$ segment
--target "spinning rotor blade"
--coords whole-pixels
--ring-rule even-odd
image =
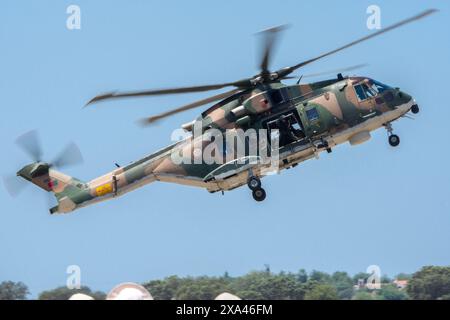
[[[42,150],[40,142],[37,131],[36,130],[32,130],[20,136],[16,139],[16,144],[35,161],[39,161],[41,159],[42,155]]]
[[[38,133],[35,129],[22,135],[18,138],[16,140],[17,145],[32,157],[34,162],[33,164],[37,166],[42,165],[50,167],[61,167],[73,165],[81,163],[83,161],[79,148],[73,143],[68,144],[59,155],[52,163],[40,163],[41,161],[42,152],[38,137]],[[25,176],[21,175],[19,176],[20,171],[16,174],[2,177],[3,182],[9,194],[13,197],[17,196],[29,183],[23,179],[30,180]]]
[[[189,93],[216,90],[226,87],[232,86],[240,88],[247,88],[254,85],[252,82],[253,78],[247,78],[249,79],[244,79],[233,82],[218,84],[195,86],[149,90],[122,92],[111,92],[99,95],[90,100],[86,105],[87,106],[94,103],[107,100],[135,97],[143,97],[159,95]],[[286,28],[286,26],[278,26],[262,31],[261,34],[265,37],[264,42],[264,51],[261,60],[261,64],[260,66],[262,74],[268,74],[269,72],[268,67],[277,38],[278,33]]]
[[[317,73],[303,75],[303,78],[314,77],[323,76],[321,75],[335,74],[352,71],[355,70],[360,69],[364,67],[368,66],[368,64],[360,64],[356,65],[350,66],[349,67],[331,70],[326,71]]]
[[[276,44],[279,37],[279,32],[284,30],[288,27],[285,25],[281,25],[264,30],[258,33],[264,37],[263,47],[263,51],[261,57],[260,69],[262,74],[266,74],[270,73],[269,68],[270,63],[273,55],[274,48]]]
[[[10,175],[8,176],[4,176],[3,179],[3,183],[6,189],[10,195],[11,197],[15,197],[21,193],[25,188],[28,184],[25,180],[21,179],[20,179],[15,175]]]
[[[216,95],[160,114],[143,120],[145,124],[152,123],[160,119],[224,98],[240,90],[250,89],[262,84],[277,82],[283,79],[287,79],[292,78],[292,72],[304,66],[370,39],[393,30],[407,24],[423,18],[437,11],[436,9],[429,9],[419,14],[399,22],[363,37],[338,48],[325,53],[318,56],[289,67],[282,68],[275,72],[270,72],[269,69],[270,64],[279,34],[286,26],[279,26],[262,31],[261,34],[264,38],[260,66],[260,73],[252,77],[233,82],[218,84],[151,90],[123,92],[112,92],[97,96],[88,102],[86,106],[96,102],[131,97],[142,97],[160,95],[210,91],[228,87],[235,87],[235,89],[223,94]],[[347,71],[352,70],[362,66],[358,65],[353,67],[337,71]],[[317,76],[325,73],[321,73],[308,76]],[[33,152],[36,154],[40,157],[40,152]]]
[[[154,116],[147,118],[141,120],[141,124],[146,125],[152,124],[159,120],[169,116],[189,110],[215,101],[224,99],[236,93],[242,89],[234,89],[229,91],[216,95],[191,103],[175,109],[170,110]]]
[[[360,69],[364,67],[368,66],[368,64],[359,64],[357,65],[351,66],[344,68],[337,69],[316,73],[302,75],[302,78],[309,78],[322,76],[324,75],[335,74],[352,71],[355,70]],[[297,78],[299,77],[295,77],[293,78]]]
[[[86,106],[96,102],[121,98],[134,97],[140,97],[160,95],[171,94],[191,93],[196,92],[200,92],[220,89],[226,87],[230,86],[243,87],[250,85],[250,80],[244,79],[244,80],[228,83],[209,85],[197,86],[185,87],[173,88],[150,90],[142,91],[120,92],[113,92],[100,95],[95,97],[88,102]]]
[[[62,167],[72,166],[75,165],[80,164],[84,161],[83,160],[81,153],[78,147],[74,142],[68,144],[51,164],[53,166],[61,168]]]
[[[283,78],[291,73],[297,69],[328,56],[365,41],[395,29],[406,24],[416,21],[425,17],[433,13],[439,11],[435,9],[429,9],[419,14],[407,19],[401,21],[371,34],[349,43],[345,45],[333,50],[308,60],[299,63],[293,66],[283,68],[277,71],[276,72],[279,78]]]

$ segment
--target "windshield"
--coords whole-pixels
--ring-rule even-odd
[[[354,88],[359,101],[362,101],[366,99],[371,98],[377,95],[378,93],[378,91],[377,91],[367,84],[366,83],[362,83],[362,84],[355,85]]]
[[[370,87],[377,93],[381,93],[385,91],[386,90],[390,89],[391,87],[375,80],[370,80],[369,83]]]
[[[358,100],[361,101],[371,98],[372,98],[380,94],[389,89],[391,89],[391,87],[374,80],[369,80],[369,81],[357,84],[354,87]]]

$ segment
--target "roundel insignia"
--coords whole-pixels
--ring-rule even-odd
[[[58,186],[58,180],[49,180],[47,184],[50,189],[54,189],[53,188]]]
[[[262,109],[264,110],[268,109],[269,106],[268,101],[266,98],[261,98],[259,102]]]

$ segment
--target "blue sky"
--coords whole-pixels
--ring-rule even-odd
[[[311,160],[281,174],[262,180],[269,197],[263,203],[255,203],[246,187],[222,194],[208,194],[205,190],[170,184],[155,183],[115,200],[89,207],[68,215],[49,216],[44,191],[31,186],[17,198],[10,198],[3,187],[0,191],[0,280],[24,281],[34,296],[43,290],[66,284],[66,266],[75,264],[81,267],[82,284],[107,291],[120,282],[131,281],[140,282],[172,275],[219,275],[227,271],[234,276],[269,265],[273,271],[296,271],[301,268],[356,273],[373,264],[379,265],[383,274],[395,275],[400,272],[412,272],[424,265],[450,265],[450,181],[448,148],[450,107],[447,102],[450,47],[449,39],[449,3],[442,1],[281,1],[54,1],[2,1],[0,13],[0,39],[2,46],[0,65],[1,143],[0,174],[13,173],[29,160],[14,144],[15,137],[35,127],[41,132],[46,158],[50,160],[68,141],[75,141],[82,151],[86,163],[64,171],[85,181],[114,169],[114,162],[125,164],[168,144],[172,130],[196,117],[201,109],[186,112],[145,130],[136,125],[134,120],[204,97],[208,94],[193,94],[112,102],[85,109],[82,105],[96,94],[113,89],[138,89],[222,82],[236,80],[256,73],[257,43],[253,33],[270,26],[288,23],[292,26],[284,33],[273,63],[273,69],[299,62],[372,32],[366,28],[366,7],[374,3],[381,7],[382,27],[431,7],[441,9],[438,14],[310,65],[302,72],[311,73],[362,63],[370,64],[357,72],[402,89],[416,98],[422,110],[415,120],[403,119],[393,125],[402,142],[397,149],[389,147],[384,130],[376,131],[369,142],[356,147],[343,145],[318,160]],[[66,9],[72,3],[81,7],[81,30],[67,30]]]

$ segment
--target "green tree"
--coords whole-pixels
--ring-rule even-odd
[[[170,300],[176,298],[176,294],[179,289],[182,285],[188,281],[187,279],[182,279],[176,276],[171,276],[161,280],[155,280],[142,284],[151,294],[156,300]]]
[[[360,278],[366,283],[369,273],[359,273],[351,277],[345,272],[336,272],[330,275],[324,272],[314,270],[309,275],[302,269],[295,273],[289,273],[281,272],[275,275],[267,265],[265,270],[252,272],[239,277],[231,277],[226,273],[220,277],[182,277],[173,276],[160,280],[154,280],[143,284],[148,289],[155,299],[213,299],[222,292],[228,292],[236,295],[244,299],[256,299],[260,300],[273,299],[363,299],[401,300],[410,298],[407,291],[397,289],[395,285],[391,284],[391,280],[386,276],[381,277],[382,286],[380,290],[368,290],[365,286],[355,291],[354,286]],[[413,285],[413,289],[417,291],[415,297],[422,299],[424,292],[433,292],[433,299],[450,299],[450,284],[448,267],[431,267],[431,271],[425,268],[415,274],[410,281]],[[398,278],[402,278],[399,274]]]
[[[381,277],[380,282],[383,284],[388,284],[392,282],[392,280],[389,276],[385,275],[384,275],[382,276]]]
[[[365,284],[367,280],[370,275],[371,274],[360,272],[356,274],[355,274],[352,279],[353,279],[353,282],[355,285],[359,283],[358,282],[361,278]]]
[[[408,300],[408,294],[403,290],[398,289],[395,285],[390,284],[388,285],[381,286],[381,290],[377,290],[377,294],[380,299],[383,300]]]
[[[26,299],[28,294],[29,294],[28,288],[24,283],[20,282],[6,281],[4,281],[0,283],[0,300],[24,300]]]
[[[367,291],[363,290],[358,290],[354,295],[352,299],[355,300],[375,300],[373,294]]]
[[[377,290],[377,294],[381,300],[405,300],[409,299],[407,293],[403,290],[398,289],[395,285],[390,284],[388,285],[382,285],[381,289]]]
[[[225,291],[227,291],[228,286],[228,282],[225,278],[209,277],[203,276],[201,277],[193,278],[189,278],[181,284],[175,293],[175,298],[181,300],[189,299],[192,300],[213,300],[216,296]]]
[[[411,274],[404,273],[400,273],[394,278],[397,280],[410,280],[412,276]]]
[[[104,292],[98,291],[93,292],[89,287],[83,286],[79,289],[70,289],[64,286],[63,286],[50,290],[44,291],[38,295],[38,300],[68,300],[73,294],[80,293],[88,295],[92,297],[96,300],[103,300],[106,298],[106,294]]]
[[[306,283],[308,279],[308,276],[306,271],[304,270],[306,269],[300,269],[297,275],[297,280],[302,283]]]
[[[336,288],[338,295],[340,299],[351,299],[353,295],[353,291],[354,291],[352,278],[345,272],[341,272],[337,271],[331,275],[331,284]]]
[[[327,273],[315,270],[313,270],[310,275],[309,278],[311,280],[323,283],[329,283],[331,280],[331,276],[328,274]]]
[[[318,283],[305,293],[305,300],[335,300],[339,299],[339,297],[337,291],[335,287],[331,285],[322,283]]]
[[[304,295],[304,289],[302,283],[298,282],[297,275],[290,273],[281,273],[277,275],[265,271],[263,272],[251,272],[239,278],[237,278],[230,284],[230,292],[234,293],[244,299],[287,299],[296,300],[303,299]]]
[[[408,294],[412,299],[429,300],[442,299],[450,295],[450,267],[429,266],[425,266],[411,277],[406,288]]]

